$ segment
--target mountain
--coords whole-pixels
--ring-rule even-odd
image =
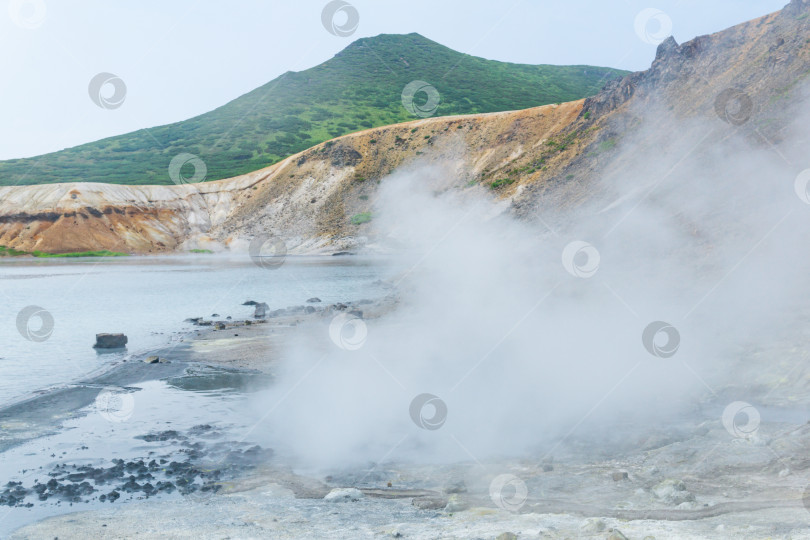
[[[269,234],[284,238],[291,252],[305,253],[357,249],[374,242],[377,193],[393,170],[419,163],[452,168],[435,190],[473,191],[501,202],[499,208],[545,230],[568,236],[581,216],[603,216],[606,234],[622,224],[641,199],[662,207],[698,248],[710,251],[711,237],[743,214],[749,222],[762,210],[754,205],[778,196],[797,204],[793,181],[799,170],[808,168],[806,152],[810,59],[810,1],[794,0],[781,11],[681,44],[670,38],[660,45],[650,69],[610,82],[599,94],[585,99],[515,111],[422,119],[353,133],[314,146],[266,168],[226,180],[175,186],[124,186],[87,183],[0,187],[0,245],[24,251],[64,252],[98,250],[150,253],[192,249],[242,249],[256,235]],[[778,221],[763,216],[761,227],[747,232],[747,238],[758,238]],[[690,216],[693,207],[724,218],[720,224]],[[759,169],[767,178],[748,178]],[[671,200],[683,203],[667,208]]]
[[[416,106],[429,106],[431,115],[441,116],[512,110],[579,99],[597,93],[608,80],[628,73],[619,70],[587,66],[520,65],[489,60],[462,54],[414,33],[406,35],[384,35],[360,39],[323,64],[301,72],[289,72],[211,112],[184,121],[114,137],[33,158],[0,161],[0,186],[79,181],[130,184],[172,184],[168,170],[171,160],[181,152],[200,156],[207,168],[206,180],[217,180],[257,170],[324,141],[347,133],[418,118],[403,107],[402,90],[413,81],[426,81],[438,91],[439,104],[435,111],[423,91],[415,95]]]

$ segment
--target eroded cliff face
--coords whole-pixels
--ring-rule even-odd
[[[153,253],[178,249],[186,242],[207,243],[206,232],[226,219],[232,209],[236,196],[258,180],[257,175],[248,175],[234,179],[197,185],[161,186],[129,186],[89,183],[58,184],[21,187],[0,187],[0,244],[23,251],[40,251],[55,253],[105,249],[133,253]]]
[[[284,238],[292,252],[313,252],[355,248],[373,241],[373,223],[351,224],[352,215],[374,211],[378,187],[392,171],[423,165],[440,165],[447,170],[447,180],[438,189],[470,190],[502,202],[500,208],[530,221],[541,211],[549,223],[571,218],[575,210],[607,196],[612,178],[620,177],[633,167],[633,156],[662,151],[674,135],[663,129],[653,137],[633,137],[640,126],[698,120],[717,124],[717,133],[708,141],[742,133],[758,144],[778,144],[801,99],[801,84],[810,71],[810,2],[794,0],[784,10],[680,45],[671,38],[660,45],[651,69],[609,82],[599,95],[585,100],[518,111],[457,117],[431,118],[354,133],[316,146],[268,168],[244,176],[202,184],[170,186],[130,186],[95,184],[65,184],[0,188],[0,244],[25,251],[65,252],[104,249],[136,253],[155,253],[194,248],[243,249],[256,234],[271,234]],[[722,119],[717,100],[729,90],[744,98],[746,121],[737,125]]]
[[[252,236],[267,233],[286,238],[292,251],[305,252],[342,249],[364,243],[370,225],[352,225],[351,215],[373,210],[375,194],[383,178],[404,164],[452,161],[458,166],[452,186],[461,189],[483,189],[495,196],[509,197],[524,182],[533,180],[527,171],[512,171],[516,163],[531,160],[547,142],[578,119],[583,101],[519,111],[469,116],[427,119],[359,132],[324,143],[260,171],[230,179],[207,183],[170,186],[131,186],[85,183],[0,188],[0,244],[23,251],[68,252],[104,249],[134,253],[155,253],[195,248],[223,249],[244,247]],[[558,156],[534,167],[532,174],[536,179],[562,161]],[[488,187],[494,179],[511,175],[514,182],[495,189]]]

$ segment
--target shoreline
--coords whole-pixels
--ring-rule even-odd
[[[72,535],[111,538],[136,534],[153,539],[172,535],[252,537],[316,537],[328,534],[339,539],[366,536],[433,538],[437,536],[494,538],[507,533],[552,538],[723,538],[731,536],[752,539],[781,534],[797,539],[810,537],[804,530],[808,510],[802,506],[802,490],[810,480],[803,457],[810,449],[810,426],[797,426],[784,420],[763,421],[757,439],[745,440],[730,438],[719,418],[694,420],[648,432],[647,443],[624,441],[622,449],[604,458],[604,447],[593,447],[585,437],[561,446],[551,461],[538,461],[538,456],[453,464],[377,463],[368,472],[348,470],[325,477],[296,470],[287,463],[268,458],[231,471],[234,475],[208,483],[209,491],[148,501],[135,500],[41,519],[14,530],[11,539]],[[306,314],[306,306],[292,306],[264,322],[230,321],[220,328],[206,322],[183,333],[183,342],[148,352],[171,360],[163,365],[140,362],[147,352],[140,352],[92,380],[101,383],[158,379],[160,374],[185,371],[189,366],[212,366],[234,372],[273,375],[276,348],[304,333],[305,328],[326,323],[334,313],[362,309],[364,318],[380,317],[394,308],[398,299],[391,295],[370,304],[345,303],[339,311],[333,303]],[[513,474],[526,481],[528,497],[517,510],[492,499],[491,481],[501,474]],[[356,499],[331,504],[323,498],[334,490],[357,490]]]
[[[214,366],[236,371],[251,371],[268,373],[274,361],[263,356],[264,350],[249,347],[249,343],[258,341],[265,346],[279,344],[299,324],[310,324],[342,311],[331,304],[308,313],[305,306],[293,306],[276,310],[276,314],[264,319],[244,319],[214,322],[205,320],[180,334],[176,343],[127,353],[123,359],[100,367],[71,381],[52,387],[35,390],[0,406],[0,425],[8,425],[20,420],[43,423],[43,428],[34,435],[8,441],[0,439],[0,453],[18,445],[53,432],[66,419],[65,412],[77,415],[79,410],[92,404],[102,389],[110,387],[126,387],[140,383],[182,375],[189,366],[198,365]],[[365,309],[365,318],[373,318],[393,308],[393,300],[389,299],[347,301],[339,304],[347,311]],[[143,360],[151,356],[166,358],[170,362],[149,364]],[[60,414],[47,416],[58,409]],[[4,427],[5,434],[10,432],[9,427]]]

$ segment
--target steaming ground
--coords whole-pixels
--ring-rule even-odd
[[[566,220],[547,224],[518,222],[474,188],[460,193],[446,189],[457,174],[453,162],[418,164],[385,180],[375,216],[382,246],[390,250],[406,270],[395,279],[401,290],[401,303],[391,316],[364,324],[367,335],[354,350],[341,350],[320,330],[290,349],[282,376],[256,407],[273,413],[262,426],[267,443],[280,447],[301,467],[329,470],[385,461],[427,463],[485,460],[505,456],[548,459],[565,443],[579,438],[604,451],[625,450],[670,423],[705,420],[694,412],[701,406],[725,407],[724,389],[747,385],[737,365],[753,361],[744,351],[771,346],[775,333],[802,329],[795,300],[807,298],[805,239],[810,211],[795,195],[792,170],[770,147],[753,147],[718,120],[652,126],[621,142],[632,165],[628,176],[606,177],[603,185],[582,186],[583,194],[599,193],[597,200],[574,209]],[[427,392],[446,404],[446,419],[439,429],[421,429],[408,413],[413,399]],[[669,323],[678,335],[668,344],[666,332],[657,332],[653,341],[662,352],[652,355],[643,342],[644,329],[658,321]],[[428,403],[421,415],[430,421],[436,410]],[[757,395],[745,389],[735,399],[753,399]],[[344,339],[351,341],[353,328],[346,327]]]

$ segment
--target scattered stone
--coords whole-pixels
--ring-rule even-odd
[[[628,478],[628,473],[625,471],[620,471],[612,473],[612,477],[613,481],[619,482],[620,481],[627,480]]]
[[[226,327],[225,323],[219,322],[217,324],[216,322],[215,328],[218,330],[224,330]]]
[[[256,301],[251,300],[247,300],[241,305],[248,306],[254,306],[258,304]]]
[[[183,322],[189,322],[194,324],[198,324],[204,318],[200,317],[196,317],[192,318],[188,318]]]
[[[364,494],[359,490],[355,488],[334,488],[324,498],[325,501],[330,502],[347,502],[356,501],[364,497]]]
[[[345,304],[341,303],[338,303],[333,306],[334,308],[334,309],[342,311],[343,310],[345,310],[349,307]]]
[[[101,333],[96,335],[96,341],[94,348],[112,349],[117,348],[124,348],[128,341],[127,336],[122,333]]]
[[[316,297],[314,297],[309,299],[305,302],[310,303],[320,303],[321,301],[321,299]]]
[[[308,314],[314,313],[316,310],[314,307],[310,306],[306,306],[305,311]]]
[[[157,356],[148,356],[144,361],[145,363],[150,364],[155,364],[160,362],[160,358]]]
[[[685,485],[682,481],[675,479],[666,479],[655,486],[652,491],[656,498],[671,505],[679,505],[685,502],[695,502],[695,496],[687,490]]]
[[[266,317],[269,307],[265,302],[255,304],[254,318],[258,319],[262,319]]]
[[[458,494],[452,494],[449,498],[445,507],[445,511],[452,513],[461,511],[465,510],[469,508],[469,504],[464,501]]]
[[[360,319],[364,318],[363,317],[363,312],[359,310],[352,310],[348,312],[349,314]]]
[[[171,363],[170,360],[161,357],[158,362],[162,364]]]
[[[216,313],[215,313],[210,316],[212,317],[220,317],[220,315]]]
[[[332,254],[332,256],[345,256],[352,255],[353,253],[346,251],[340,251]]]
[[[612,529],[610,534],[607,538],[607,540],[628,540],[628,539],[622,532],[617,529]]]

